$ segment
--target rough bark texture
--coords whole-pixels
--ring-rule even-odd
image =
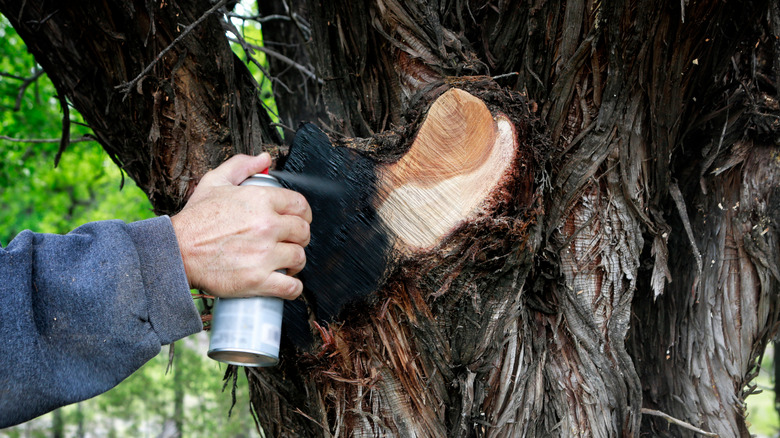
[[[504,87],[526,92],[536,115],[546,122],[554,151],[533,164],[534,184],[523,194],[536,196],[539,215],[503,217],[524,231],[509,240],[523,243],[523,252],[491,235],[513,269],[492,268],[490,285],[474,280],[474,266],[463,268],[454,254],[469,254],[464,247],[448,252],[463,236],[455,235],[434,254],[449,254],[429,265],[406,264],[381,292],[369,315],[383,315],[363,324],[347,317],[328,334],[313,369],[286,364],[287,386],[274,393],[256,391],[255,406],[276,406],[265,420],[273,434],[307,433],[364,436],[579,436],[686,435],[684,429],[640,412],[641,407],[657,409],[700,428],[725,436],[746,435],[743,402],[758,357],[776,325],[775,305],[777,252],[770,243],[776,234],[770,196],[777,168],[765,157],[777,143],[776,73],[770,69],[778,55],[766,20],[770,2],[730,3],[699,1],[672,5],[655,2],[539,2],[533,5],[381,1],[358,5],[336,2],[308,4],[296,11],[310,22],[313,36],[307,53],[321,75],[330,79],[322,89],[332,132],[365,137],[396,125],[401,138],[389,146],[382,136],[363,150],[382,161],[401,151],[426,95],[444,84],[468,82],[452,76],[491,74]],[[705,220],[729,196],[731,210],[740,197],[745,219],[735,230],[731,218]],[[762,241],[734,244],[728,237],[760,229]],[[305,388],[310,395],[305,410],[294,395]],[[275,384],[274,374],[256,373],[263,386]],[[693,239],[701,249],[702,268],[690,248]],[[714,170],[735,182],[729,185],[709,174]],[[487,254],[486,248],[475,247],[473,254]],[[478,221],[468,227],[488,228]]]
[[[398,270],[369,314],[385,316],[362,324],[346,316],[342,326],[332,326],[313,369],[286,365],[288,381],[305,377],[274,394],[257,390],[255,406],[275,406],[274,415],[267,416],[272,434],[294,434],[308,427],[309,433],[359,436],[631,436],[640,434],[641,407],[656,408],[698,427],[728,436],[745,434],[742,403],[756,360],[778,320],[772,304],[776,252],[771,245],[713,243],[760,227],[770,240],[776,231],[758,223],[769,216],[771,198],[760,195],[740,207],[752,218],[736,230],[724,232],[725,223],[696,217],[709,215],[727,193],[736,198],[757,181],[755,175],[775,175],[771,160],[749,159],[753,154],[766,155],[754,144],[736,148],[735,142],[762,132],[761,144],[774,145],[778,136],[771,60],[778,56],[762,28],[748,25],[767,15],[768,3],[683,2],[680,7],[654,3],[541,2],[533,6],[384,1],[357,6],[335,2],[307,5],[296,12],[307,18],[313,32],[308,53],[321,75],[333,79],[322,88],[332,131],[363,136],[415,121],[420,101],[444,82],[453,83],[452,77],[485,72],[498,76],[499,84],[527,92],[545,122],[555,148],[551,155],[533,163],[534,185],[523,194],[535,194],[540,214],[503,219],[525,230],[509,240],[523,243],[524,253],[493,235],[488,239],[512,257],[506,272],[493,267],[490,285],[475,281],[473,266],[464,269],[453,255],[470,253],[462,248],[447,252],[459,241],[456,233],[440,250],[449,255],[420,270],[418,260]],[[649,435],[688,433],[646,415],[643,431]],[[717,161],[730,161],[731,179],[741,182],[725,185],[707,174]],[[364,150],[382,159],[397,153],[383,138]],[[708,248],[700,257],[712,266],[699,267],[691,249],[691,239]],[[320,395],[308,398],[307,411],[293,394],[305,388]],[[772,191],[773,176],[761,176],[765,194]],[[764,60],[757,72],[745,65],[746,59]],[[741,280],[722,283],[738,266]],[[273,385],[274,377],[256,373],[263,385]],[[675,357],[667,353],[671,346],[687,345]],[[768,248],[756,254],[740,248]]]
[[[287,345],[278,369],[248,369],[253,408],[269,436],[528,436],[694,436],[691,432],[641,410],[651,408],[721,436],[747,436],[743,405],[757,362],[778,324],[778,224],[780,13],[774,1],[569,1],[499,2],[388,0],[345,1],[325,0],[284,5],[283,1],[266,1],[260,10],[289,14],[287,25],[263,29],[267,40],[304,42],[284,53],[298,64],[313,67],[318,80],[306,79],[308,98],[286,99],[279,106],[286,125],[317,121],[339,145],[354,148],[378,163],[392,163],[408,149],[431,102],[448,88],[461,88],[485,101],[493,113],[502,112],[514,123],[520,145],[514,167],[482,216],[460,225],[435,249],[403,257],[371,299],[324,327],[312,329],[318,341],[305,352]],[[170,211],[182,202],[194,178],[225,156],[271,140],[242,68],[232,62],[218,20],[210,19],[166,56],[147,80],[125,100],[113,88],[134,76],[175,36],[178,22],[190,23],[210,6],[196,1],[102,4],[88,2],[66,7],[30,0],[22,3],[0,0],[0,9],[13,22],[57,86],[85,116],[106,149],[149,194],[159,211]],[[270,64],[292,91],[299,86],[283,61]],[[301,36],[288,37],[293,24]]]

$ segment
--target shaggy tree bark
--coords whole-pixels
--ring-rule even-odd
[[[376,287],[356,303],[323,313],[297,313],[314,340],[284,346],[282,363],[276,369],[248,369],[253,410],[269,436],[691,436],[702,433],[747,437],[743,406],[761,354],[777,328],[780,137],[780,13],[775,2],[655,1],[424,2],[413,0],[370,0],[363,2],[324,0],[287,5],[284,1],[262,2],[261,9],[288,17],[263,29],[265,38],[280,53],[269,67],[296,97],[278,100],[282,121],[291,127],[312,120],[328,133],[337,150],[357,150],[354,160],[367,160],[376,191],[365,204],[379,213],[392,246]],[[190,24],[213,6],[204,0],[53,5],[39,0],[0,1],[0,10],[11,20],[59,90],[82,112],[103,146],[146,191],[160,212],[176,211],[201,173],[231,153],[256,151],[262,144],[278,141],[256,99],[248,73],[230,53],[219,19],[211,15],[178,43],[125,94],[116,87],[131,81]],[[438,105],[455,93],[484,102],[489,115],[463,132],[488,132],[488,125],[511,124],[515,146],[476,205],[464,207],[459,220],[431,234],[434,224],[402,218],[425,183],[420,177],[442,177],[446,172],[426,164],[449,151],[416,147]],[[463,154],[464,168],[489,156]],[[436,192],[431,198],[450,200],[453,192]],[[316,305],[319,291],[309,288],[307,299]]]

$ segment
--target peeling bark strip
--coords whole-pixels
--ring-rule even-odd
[[[287,337],[305,341],[285,344],[280,368],[248,371],[252,406],[268,436],[509,437],[693,437],[696,430],[724,436],[748,436],[743,408],[760,355],[777,330],[780,274],[778,179],[780,51],[777,1],[689,0],[679,5],[661,0],[608,1],[575,0],[517,1],[326,0],[293,2],[267,0],[260,7],[287,19],[263,27],[264,40],[288,59],[315,72],[316,79],[275,60],[269,65],[278,89],[294,96],[277,99],[283,121],[291,127],[312,120],[328,135],[308,124],[297,135],[287,165],[293,170],[347,182],[352,194],[329,200],[310,192],[315,211],[306,300],[288,307]],[[245,69],[234,61],[217,16],[207,19],[168,53],[125,103],[111,90],[139,73],[189,25],[214,5],[201,0],[53,3],[40,0],[0,1],[0,8],[16,27],[63,95],[83,113],[106,149],[148,193],[159,212],[175,211],[201,173],[234,152],[249,152],[275,137]]]
[[[778,319],[777,291],[780,287],[777,251],[778,237],[776,225],[780,219],[780,190],[780,150],[738,142],[730,155],[743,157],[717,169],[705,179],[709,197],[695,190],[686,197],[695,209],[691,217],[697,244],[702,250],[704,268],[700,273],[692,267],[690,246],[683,251],[685,242],[679,242],[679,250],[671,259],[676,282],[669,285],[670,291],[652,305],[677,316],[673,324],[652,320],[641,320],[637,326],[638,331],[658,334],[637,350],[639,365],[655,356],[663,356],[661,373],[644,375],[643,381],[650,406],[676,405],[677,417],[721,436],[748,435],[742,417],[742,406],[729,403],[731,399],[742,400],[751,390],[748,383],[759,372],[756,358],[763,353],[763,342],[772,334]],[[678,375],[674,381],[663,378],[670,373]],[[647,309],[648,303],[641,301],[636,305]],[[687,239],[682,233],[676,239]],[[743,149],[744,156],[736,149]]]

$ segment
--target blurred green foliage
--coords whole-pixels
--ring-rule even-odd
[[[249,70],[257,81],[259,88],[259,94],[265,108],[269,113],[274,123],[279,121],[272,89],[271,79],[267,78],[261,70],[267,68],[268,63],[265,54],[248,46],[246,51],[237,42],[231,42],[231,46],[234,52],[247,66]],[[238,30],[242,33],[242,37],[249,45],[262,46],[263,41],[261,28],[257,26],[254,22],[234,19],[233,22]],[[257,10],[256,3],[253,6],[248,8],[243,5],[237,5],[237,12],[247,15],[257,15]]]
[[[774,383],[776,378],[773,365],[774,350],[778,346],[773,343],[768,346],[763,358],[759,375],[753,382],[761,392],[752,395],[747,398],[747,420],[751,434],[758,438],[763,438],[776,437],[780,436],[780,418],[775,406],[775,398]]]
[[[96,142],[82,142],[69,145],[63,154],[58,167],[54,169],[54,160],[60,143],[28,143],[0,139],[0,189],[0,243],[6,245],[16,234],[25,229],[50,233],[65,233],[78,225],[89,221],[119,218],[129,221],[153,217],[151,207],[145,195],[128,179],[123,191],[118,190],[123,179],[119,170]],[[46,76],[42,75],[19,94],[24,81],[40,69],[4,16],[0,22],[0,71],[4,74],[0,78],[0,132],[2,136],[18,139],[60,139],[62,130],[62,115],[54,87]],[[79,123],[84,123],[77,111],[71,109],[71,138],[78,138],[91,131]]]
[[[8,21],[0,14],[0,136],[15,139],[50,139],[55,141],[39,143],[12,141],[0,137],[0,246],[6,246],[19,232],[28,229],[38,232],[63,234],[84,223],[97,220],[120,219],[129,222],[153,217],[151,206],[144,193],[128,178],[123,179],[121,172],[97,143],[89,141],[70,144],[63,153],[57,169],[54,164],[62,131],[62,111],[53,85],[44,73],[19,94],[26,78],[34,76],[40,69]],[[166,374],[168,363],[168,348],[111,391],[76,405],[68,406],[19,426],[0,431],[0,437],[35,437],[52,436],[55,422],[61,422],[64,436],[103,436],[116,437],[161,436],[168,425],[177,420],[176,403],[181,402],[181,436],[194,437],[224,436],[229,437],[258,436],[249,409],[246,379],[240,372],[236,404],[231,417],[227,417],[232,403],[230,389],[222,391],[225,366],[213,361],[205,356],[209,337],[202,333],[177,342],[173,369]],[[71,138],[76,139],[91,132],[75,109],[70,108]],[[274,101],[270,95],[265,104],[272,106]]]

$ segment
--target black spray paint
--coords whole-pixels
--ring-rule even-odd
[[[307,260],[306,267],[298,276],[304,284],[304,293],[318,321],[324,323],[333,321],[346,306],[364,299],[379,288],[388,265],[391,241],[372,204],[376,191],[375,165],[372,161],[351,150],[332,146],[327,136],[313,124],[307,124],[298,129],[282,171],[273,173],[284,186],[304,194],[312,208],[311,241],[306,250]],[[286,337],[302,348],[312,341],[305,303],[297,300],[285,302],[284,329]]]

